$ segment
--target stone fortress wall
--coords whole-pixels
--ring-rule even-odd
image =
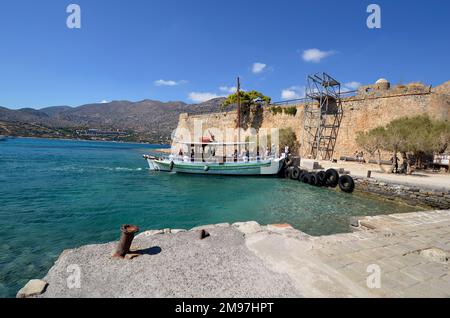
[[[418,83],[413,83],[405,85],[399,85],[392,87],[386,80],[380,79],[376,84],[361,87],[355,96],[342,99],[343,115],[337,139],[333,158],[338,159],[342,156],[351,156],[357,151],[363,150],[357,146],[355,139],[358,132],[369,130],[378,126],[385,125],[397,118],[427,114],[435,119],[450,120],[450,82],[434,88]],[[220,113],[200,115],[181,114],[177,130],[175,134],[175,140],[183,140],[188,130],[196,142],[199,135],[209,136],[208,130],[216,128],[212,133],[222,139],[228,129],[236,128],[237,116],[237,111],[230,111]],[[260,134],[264,134],[272,128],[292,128],[296,134],[298,141],[302,142],[304,111],[305,104],[289,105],[298,108],[295,116],[287,114],[273,114],[269,107],[264,108],[259,130]],[[251,133],[249,129],[242,133],[241,141]],[[200,122],[203,132],[199,133]],[[387,160],[389,155],[385,154]]]

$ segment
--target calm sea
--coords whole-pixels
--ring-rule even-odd
[[[411,208],[382,201],[356,194],[351,195],[331,190],[312,187],[294,181],[272,178],[246,177],[194,176],[150,172],[142,157],[143,153],[150,153],[160,146],[103,142],[72,141],[18,138],[0,142],[0,297],[14,297],[17,291],[30,279],[43,277],[63,250],[85,244],[107,242],[118,238],[120,225],[124,223],[138,224],[142,229],[186,228],[213,223],[255,220],[262,224],[275,223],[288,223],[310,234],[317,235],[348,231],[348,218],[353,215],[368,215],[410,211]]]

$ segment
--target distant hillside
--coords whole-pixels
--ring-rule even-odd
[[[19,110],[12,110],[2,107],[0,107],[0,120],[7,121],[33,122],[34,121],[45,121],[48,117],[48,115],[41,111],[28,108],[24,108]]]
[[[42,112],[46,114],[51,117],[58,114],[72,109],[72,107],[68,106],[52,106],[54,107],[49,107],[41,109],[39,110]]]
[[[169,140],[171,133],[177,126],[179,115],[183,113],[197,114],[221,111],[222,98],[217,98],[200,104],[187,104],[183,102],[163,102],[151,100],[145,100],[137,102],[123,101],[115,101],[108,103],[100,103],[83,105],[78,107],[60,106],[49,107],[38,110],[27,108],[15,110],[0,107],[0,134],[26,135],[30,127],[42,127],[48,137],[48,130],[65,130],[55,132],[55,137],[62,135],[68,138],[67,132],[83,129],[117,130],[130,132],[131,135],[135,134],[135,139],[156,142],[164,142]],[[40,129],[33,132],[32,136],[40,136]]]

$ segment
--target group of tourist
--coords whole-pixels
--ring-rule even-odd
[[[261,155],[259,147],[256,148],[256,153],[253,157],[248,147],[245,147],[239,155],[238,149],[235,149],[231,157],[226,157],[227,161],[229,159],[234,162],[242,161],[247,162],[253,160],[259,161],[269,159],[278,153],[279,148],[274,145],[270,147],[265,147],[263,154]],[[171,155],[170,154],[169,158],[174,159],[176,158],[185,162],[192,162],[196,161],[196,154],[194,150],[195,149],[191,149],[189,156],[183,152],[183,149],[180,149],[177,156]],[[201,161],[217,161],[216,152],[215,147],[211,147],[207,152],[203,151],[201,154]],[[286,146],[283,152],[287,155],[289,152],[289,148],[290,147]]]
[[[401,159],[397,156],[392,156],[389,161],[393,164],[392,165],[391,173],[395,173],[402,174],[407,173],[408,165],[407,158],[403,158],[403,160],[400,164]],[[361,151],[356,151],[354,154],[354,159],[359,163],[366,163],[366,161],[364,158],[364,153]]]
[[[391,173],[403,174],[407,174],[408,172],[408,158],[403,158],[402,162],[403,163],[399,164],[400,160],[396,154],[395,157],[393,155],[390,160],[392,162],[392,166]]]

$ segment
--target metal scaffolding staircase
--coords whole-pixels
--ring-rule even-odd
[[[341,98],[341,84],[329,75],[325,73],[317,73],[319,74],[309,75],[307,80],[305,109],[304,118],[304,127],[302,141],[302,150],[304,157],[322,160],[332,160],[338,134],[343,114]]]

